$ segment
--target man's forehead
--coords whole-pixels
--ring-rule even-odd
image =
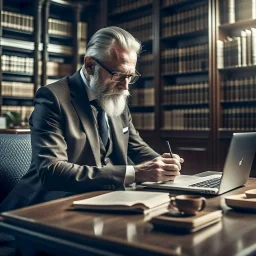
[[[134,64],[134,63],[136,64],[137,59],[137,55],[135,51],[130,51],[128,52],[119,46],[114,46],[112,49],[111,53],[112,61],[116,61],[121,64],[125,64],[129,63]]]

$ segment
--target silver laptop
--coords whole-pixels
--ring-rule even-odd
[[[248,132],[244,133],[234,133],[232,138],[227,157],[226,158],[223,172],[219,172],[209,171],[194,175],[181,175],[176,177],[174,181],[164,182],[144,182],[143,185],[150,188],[157,188],[171,190],[175,190],[190,191],[199,193],[204,194],[214,194],[218,195],[244,185],[248,180],[250,174],[251,168],[256,150],[256,132]]]

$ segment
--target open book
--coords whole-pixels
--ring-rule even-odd
[[[130,191],[116,191],[100,195],[90,198],[73,202],[73,208],[80,209],[94,210],[113,211],[127,211],[138,212],[146,214],[154,210],[162,208],[168,208],[170,200],[169,193],[159,192]]]

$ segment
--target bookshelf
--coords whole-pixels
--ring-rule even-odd
[[[144,0],[137,1],[119,0],[109,1],[101,11],[106,20],[101,26],[112,25],[117,25],[129,31],[142,42],[143,52],[138,61],[137,69],[144,76],[137,83],[130,88],[132,96],[129,103],[134,122],[143,138],[159,152],[167,152],[166,140],[170,141],[173,151],[186,158],[182,171],[186,175],[209,169],[222,170],[232,134],[233,132],[252,131],[256,130],[255,112],[256,108],[256,94],[255,90],[256,78],[255,74],[256,62],[256,0],[241,1],[237,0]],[[144,123],[144,116],[150,113],[152,117],[146,117],[147,122],[152,118],[152,127]],[[256,166],[253,165],[252,176],[256,176]]]
[[[153,36],[156,30],[153,13],[153,9],[155,8],[153,0],[131,1],[120,1],[117,0],[113,1],[108,1],[107,9],[108,16],[107,14],[106,21],[107,25],[112,25],[121,27],[128,31],[140,41],[142,42],[143,48],[140,58],[138,59],[137,68],[142,75],[141,79],[135,84],[131,85],[130,92],[132,96],[129,100],[129,104],[134,124],[144,138],[150,145],[154,146],[155,142],[154,139],[159,136],[157,133],[157,125],[155,121],[158,110],[156,109],[158,97],[158,91],[155,87],[155,77],[158,77],[157,70],[155,69],[156,65],[154,55],[154,43]]]
[[[33,101],[34,95],[39,86],[43,86],[65,76],[73,74],[81,65],[82,61],[82,47],[84,52],[88,36],[87,31],[88,20],[92,18],[95,12],[95,5],[91,0],[79,1],[53,0],[0,0],[0,51],[1,55],[0,62],[0,114],[7,117],[9,127],[15,126],[28,127],[28,119],[33,109]]]
[[[183,173],[198,172],[213,165],[213,139],[214,141],[212,118],[212,90],[210,85],[212,81],[212,64],[210,58],[212,47],[211,35],[212,31],[208,29],[212,13],[211,1],[206,0],[194,1],[187,1],[183,0],[169,1],[144,0],[136,1],[117,0],[108,2],[107,17],[106,25],[117,25],[129,31],[142,42],[142,53],[138,60],[137,69],[142,74],[142,78],[136,84],[131,86],[130,108],[135,125],[144,139],[159,152],[167,152],[166,140],[170,141],[174,152],[178,153],[188,160],[183,165]]]
[[[1,57],[0,64],[0,84],[1,92],[0,97],[1,107],[0,111],[2,115],[6,116],[10,126],[20,125],[23,127],[28,127],[28,118],[33,109],[33,97],[35,92],[38,87],[38,64],[40,47],[39,42],[40,21],[41,15],[42,1],[38,0],[34,1],[28,0],[21,1],[9,0],[11,1],[1,0],[0,5],[0,53]]]
[[[219,159],[220,169],[224,164],[224,157],[227,153],[231,136],[233,132],[255,131],[256,127],[255,110],[256,112],[256,95],[255,91],[256,79],[255,73],[256,69],[256,4],[255,0],[238,1],[236,0],[229,0],[221,1],[215,1],[216,7],[216,59],[217,68],[216,75],[217,92],[218,96],[217,99],[218,111],[216,112],[217,118],[218,139]],[[254,163],[252,171],[252,176],[256,176],[256,167]]]

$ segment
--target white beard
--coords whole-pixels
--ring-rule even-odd
[[[108,89],[108,88],[104,83],[99,77],[98,75],[93,75],[95,76],[90,76],[90,86],[98,102],[104,111],[111,117],[116,117],[120,116],[123,112],[125,108],[127,99],[130,94],[128,90],[120,90],[116,88],[112,89]]]

